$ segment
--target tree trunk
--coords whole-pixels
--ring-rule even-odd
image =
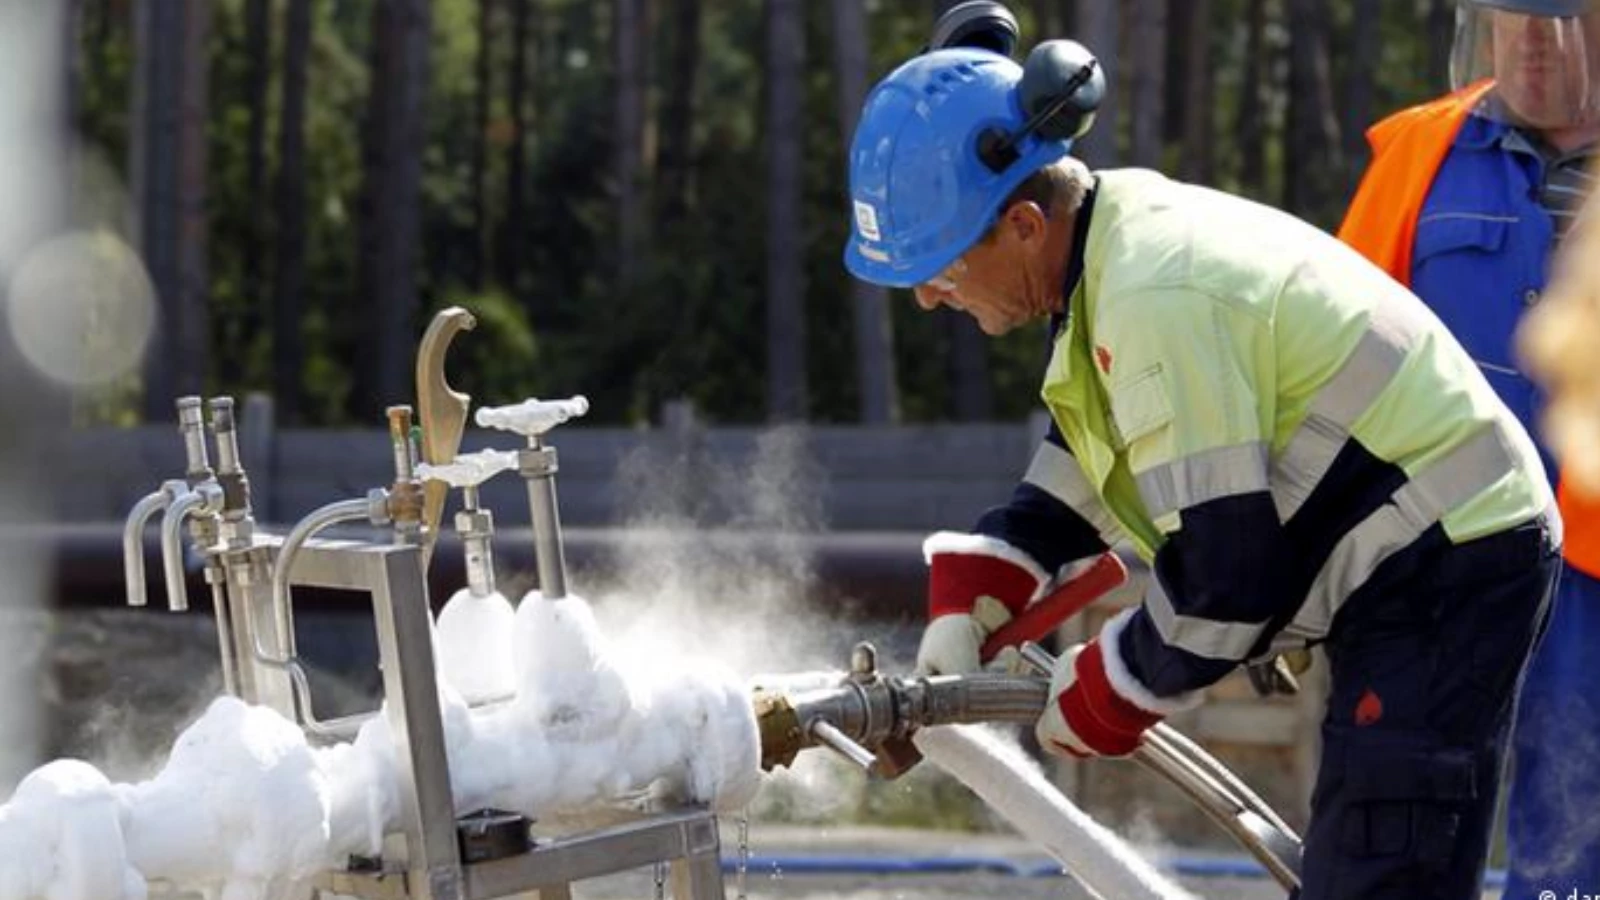
[[[514,294],[520,292],[523,254],[517,248],[521,228],[528,218],[526,162],[529,120],[527,113],[528,51],[531,0],[509,0],[512,10],[511,42],[512,46],[507,88],[511,135],[507,150],[505,197],[506,209],[500,230],[498,259],[501,283]]]
[[[1340,195],[1347,196],[1353,192],[1363,167],[1356,162],[1366,157],[1365,131],[1372,123],[1374,112],[1374,83],[1382,52],[1381,0],[1355,0],[1352,11],[1351,32],[1347,45],[1350,49],[1349,68],[1345,82],[1342,128],[1343,149],[1348,176]]]
[[[1245,193],[1258,199],[1267,200],[1268,181],[1265,162],[1266,122],[1263,98],[1265,75],[1270,70],[1266,56],[1268,52],[1266,40],[1267,0],[1248,0],[1246,49],[1237,122],[1235,130],[1240,164],[1238,179]]]
[[[245,49],[247,57],[245,95],[249,118],[246,154],[246,201],[248,209],[261,210],[267,206],[267,135],[270,110],[268,96],[271,77],[271,0],[247,0],[245,22]],[[247,216],[242,257],[244,312],[227,337],[232,340],[257,332],[266,316],[265,254],[269,239],[266,216]]]
[[[172,417],[172,401],[178,392],[181,344],[178,339],[179,281],[177,270],[177,170],[179,139],[179,88],[182,42],[174,49],[167,47],[170,35],[182,33],[183,9],[177,4],[141,3],[134,8],[133,35],[134,39],[129,170],[136,213],[136,246],[147,268],[160,312],[145,358],[143,412],[147,422],[168,422]]]
[[[672,0],[667,11],[671,36],[671,54],[667,62],[666,85],[661,116],[663,122],[659,169],[659,192],[662,227],[671,227],[686,215],[691,206],[694,151],[693,130],[696,115],[694,101],[700,63],[700,34],[702,15],[700,0]]]
[[[1160,168],[1163,145],[1165,88],[1164,77],[1167,65],[1167,31],[1166,24],[1167,0],[1136,0],[1133,5],[1131,78],[1132,84],[1133,115],[1130,154],[1133,165],[1150,168]]]
[[[1120,69],[1118,55],[1120,36],[1122,3],[1118,0],[1080,0],[1077,6],[1078,38],[1100,61],[1107,79],[1107,96],[1098,113],[1094,127],[1077,145],[1076,154],[1092,168],[1106,168],[1118,165],[1121,158],[1118,145],[1119,108],[1125,104],[1118,91]]]
[[[358,267],[367,314],[359,338],[353,409],[365,422],[377,419],[387,405],[408,402],[414,393],[411,364],[419,310],[417,280],[424,106],[427,86],[430,9],[428,0],[388,0],[374,5],[372,32],[373,62],[366,134],[361,251]]]
[[[179,286],[177,332],[180,365],[176,387],[185,394],[200,394],[207,369],[210,334],[208,326],[208,217],[206,212],[209,114],[208,81],[210,65],[209,42],[211,7],[205,3],[185,5],[179,101],[181,105],[178,184],[178,244],[176,255]]]
[[[773,421],[802,421],[808,412],[804,301],[803,168],[803,88],[805,52],[804,6],[802,0],[766,0],[767,99],[766,130],[767,164],[767,308],[766,325],[768,416]]]
[[[1185,43],[1181,122],[1183,151],[1179,169],[1180,177],[1193,183],[1208,184],[1214,183],[1214,86],[1210,40],[1212,33],[1211,0],[1177,0],[1188,8],[1188,26],[1181,34]]]
[[[477,0],[477,55],[475,61],[475,124],[471,176],[473,235],[469,278],[475,290],[481,291],[485,288],[490,267],[490,225],[487,193],[488,153],[492,91],[493,21],[494,0]]]
[[[900,413],[894,363],[892,327],[888,291],[882,287],[851,278],[860,422],[880,426],[898,421]],[[832,0],[832,12],[839,124],[846,157],[846,175],[840,181],[847,181],[849,143],[854,133],[867,89],[868,48],[866,41],[866,14],[863,0]]]
[[[199,393],[207,359],[206,287],[205,152],[209,11],[207,4],[138,4],[135,29],[134,127],[130,163],[139,218],[138,245],[157,294],[161,317],[146,356],[144,411],[147,421],[166,421],[172,417],[172,400],[176,395]]]
[[[1328,49],[1328,0],[1289,0],[1290,60],[1289,138],[1284,156],[1285,204],[1289,212],[1324,226],[1336,193],[1334,173],[1339,172],[1339,131],[1333,107]]]
[[[278,421],[287,426],[300,425],[303,414],[303,381],[302,318],[304,313],[306,204],[305,199],[305,121],[312,0],[288,0],[284,29],[277,175],[275,189],[276,224],[276,273],[272,316],[273,338],[273,381]]]
[[[647,217],[649,208],[644,196],[645,182],[643,177],[644,131],[648,69],[644,61],[648,16],[645,0],[614,0],[615,90],[613,116],[615,198],[617,238],[614,274],[619,292],[625,297],[636,288],[642,270]]]

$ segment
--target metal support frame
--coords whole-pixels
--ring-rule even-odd
[[[722,900],[724,894],[716,816],[703,809],[679,810],[610,828],[541,842],[527,853],[488,862],[461,862],[431,635],[431,617],[418,544],[382,544],[348,540],[311,539],[293,557],[289,577],[292,585],[363,591],[371,594],[389,726],[397,744],[402,827],[406,856],[375,872],[330,872],[317,880],[318,889],[354,897],[417,900],[474,900],[531,895],[543,900],[569,900],[571,882],[662,862],[671,862],[671,895],[679,900]],[[275,643],[270,578],[258,578],[263,567],[274,565],[281,538],[257,532],[251,554],[233,553],[228,566],[230,596],[235,602],[230,645],[235,649],[241,695],[255,703],[274,698],[274,707],[292,715],[293,704],[287,672],[254,656],[247,622],[261,628],[263,641]],[[351,737],[361,721],[344,720],[343,729]],[[251,619],[237,609],[241,602],[255,605]]]
[[[371,595],[388,726],[395,742],[401,830],[388,841],[381,871],[326,872],[314,885],[320,890],[356,897],[416,900],[484,900],[513,897],[570,900],[570,882],[669,861],[673,896],[681,900],[724,898],[716,817],[703,808],[672,811],[615,827],[538,843],[524,854],[463,864],[439,694],[420,520],[423,503],[413,476],[408,407],[390,408],[397,474],[394,488],[321,508],[281,538],[255,529],[244,471],[239,464],[230,398],[211,403],[221,469],[214,475],[207,460],[201,400],[186,396],[177,403],[189,464],[185,480],[171,480],[135,506],[124,527],[124,554],[130,606],[146,604],[141,533],[156,512],[162,513],[163,572],[172,611],[187,609],[181,526],[188,523],[192,545],[205,557],[205,576],[215,608],[225,689],[248,702],[272,708],[300,725],[313,740],[351,740],[372,714],[321,723],[313,712],[304,673],[295,655],[293,610],[283,585],[361,591]],[[555,453],[533,435],[522,459],[537,533],[540,577],[548,598],[565,594],[564,565],[554,491]],[[391,525],[385,540],[331,540],[311,537],[322,527],[353,518]]]
[[[715,815],[706,810],[685,810],[570,837],[543,842],[525,854],[463,866],[461,899],[486,900],[533,893],[541,900],[562,900],[570,895],[570,883],[671,860],[670,887],[676,900],[721,900],[725,897],[720,860],[720,842]],[[333,893],[376,900],[422,896],[406,892],[407,874],[395,867],[376,872],[332,872],[318,878],[316,887]]]

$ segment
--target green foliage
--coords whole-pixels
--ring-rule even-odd
[[[634,422],[653,418],[668,399],[691,398],[711,422],[756,422],[765,419],[765,4],[757,0],[702,0],[688,179],[681,209],[669,219],[653,149],[633,202],[651,211],[643,258],[628,284],[618,278],[618,184],[613,170],[615,78],[611,4],[580,0],[433,0],[422,185],[421,286],[424,311],[457,302],[476,311],[484,326],[462,343],[455,381],[470,393],[503,401],[537,393],[591,395],[595,421]],[[208,188],[210,309],[213,344],[208,388],[240,393],[272,384],[273,239],[285,228],[299,231],[307,249],[303,328],[305,408],[312,424],[343,423],[362,305],[355,302],[362,124],[371,90],[369,48],[373,0],[315,0],[306,115],[306,216],[303,222],[277,222],[271,186],[278,168],[284,0],[275,1],[264,195],[251,194],[245,0],[215,0],[212,7]],[[845,139],[838,122],[830,4],[807,2],[804,101],[804,262],[810,413],[818,421],[850,421],[858,404],[851,285],[839,261],[845,234]],[[1215,185],[1273,201],[1282,197],[1287,34],[1282,0],[1272,2],[1263,85],[1244,84],[1248,0],[1213,0],[1211,22]],[[126,1],[83,0],[77,120],[90,163],[127,181],[132,43]],[[905,418],[921,422],[950,415],[949,336],[942,316],[919,312],[904,293],[893,293],[895,362]],[[1373,103],[1378,114],[1431,93],[1424,1],[1383,4],[1383,44]],[[872,81],[921,47],[934,7],[924,0],[866,0]],[[1042,331],[1031,329],[990,345],[990,366],[999,417],[1020,418],[1033,406],[1044,352]],[[526,120],[521,186],[510,185],[512,9],[528,4]],[[659,146],[675,4],[656,3],[645,57],[651,69],[649,143]],[[1245,89],[1260,88],[1267,117],[1264,173],[1244,173],[1236,126]],[[116,191],[97,191],[79,199],[91,221],[125,230],[126,211]],[[474,176],[480,146],[485,147],[487,232],[480,232]],[[1330,0],[1334,47],[1351,24],[1353,0]],[[478,118],[478,61],[487,52],[491,72],[487,122]],[[125,389],[91,409],[97,419],[125,416]],[[495,11],[488,46],[480,46],[478,17],[485,4]],[[1335,103],[1347,75],[1346,53],[1333,53]],[[1035,5],[1017,3],[1032,42]],[[1361,160],[1344,159],[1337,183],[1348,182]],[[1175,170],[1183,151],[1174,137],[1164,159]],[[260,259],[261,277],[250,277],[250,254]],[[526,202],[512,221],[517,191]]]

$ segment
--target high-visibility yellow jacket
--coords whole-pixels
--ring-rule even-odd
[[[1124,630],[1123,650],[1136,681],[1167,698],[1205,685],[1254,655],[1323,638],[1346,602],[1389,560],[1494,534],[1546,516],[1558,531],[1551,493],[1533,444],[1461,347],[1418,299],[1334,237],[1268,207],[1136,169],[1100,172],[1065,325],[1057,332],[1042,395],[1060,435],[1042,445],[1025,479],[1025,489],[1066,504],[1108,544],[1124,536],[1152,566],[1158,583]],[[987,516],[988,530],[1027,549],[1041,545],[1022,517]]]

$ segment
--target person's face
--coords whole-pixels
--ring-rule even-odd
[[[1591,84],[1592,60],[1596,53],[1595,39],[1600,38],[1600,14],[1589,12],[1578,20],[1528,15],[1497,10],[1492,13],[1493,62],[1497,93],[1515,117],[1530,127],[1545,129],[1566,128],[1580,123],[1584,113],[1594,105],[1593,91],[1600,90],[1600,85]]]
[[[1032,280],[1029,276],[1040,261],[1033,256],[1044,246],[1044,221],[1037,205],[1019,202],[1003,214],[989,235],[975,244],[939,275],[913,289],[915,300],[922,309],[931,311],[943,305],[965,312],[974,318],[982,331],[991,336],[1000,336],[1040,316],[1039,299],[1031,288]]]

